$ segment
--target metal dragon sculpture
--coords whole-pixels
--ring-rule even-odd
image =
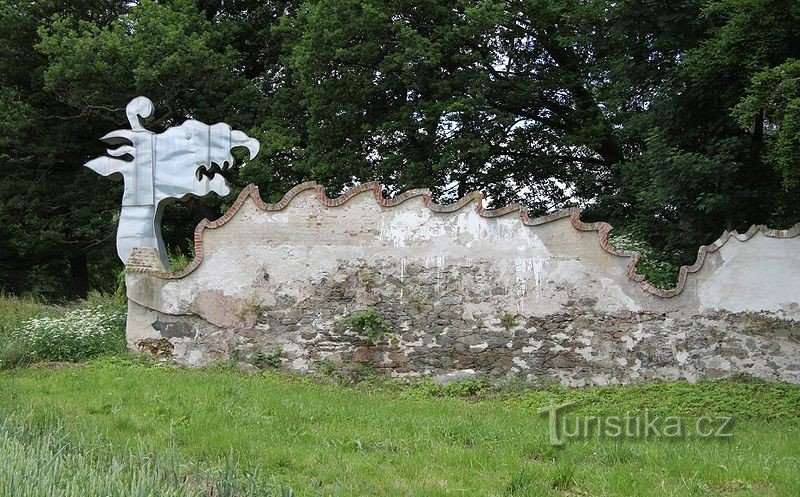
[[[228,169],[234,165],[231,149],[246,146],[253,160],[261,147],[258,141],[224,123],[210,125],[194,120],[188,120],[159,134],[145,129],[140,119],[151,117],[155,108],[148,98],[140,96],[133,99],[126,107],[126,113],[131,129],[114,130],[100,139],[112,147],[106,151],[112,157],[100,156],[88,162],[84,165],[101,175],[124,181],[124,190],[117,234],[117,252],[123,263],[127,263],[133,248],[154,248],[164,267],[168,267],[166,252],[161,235],[160,226],[164,207],[172,201],[185,199],[190,196],[204,196],[213,191],[222,197],[231,191],[224,177],[217,173]]]

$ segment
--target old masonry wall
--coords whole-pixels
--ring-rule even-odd
[[[583,224],[577,211],[565,211],[532,220],[519,205],[486,211],[477,192],[448,207],[434,204],[425,190],[414,190],[388,200],[381,196],[380,184],[365,184],[336,199],[328,199],[319,185],[308,183],[296,186],[277,204],[264,204],[254,186],[245,189],[228,212],[216,221],[204,221],[195,230],[196,260],[181,273],[164,272],[152,251],[136,250],[129,263],[126,280],[129,300],[127,337],[130,348],[168,356],[179,363],[198,366],[234,357],[244,361],[267,357],[277,366],[307,372],[329,363],[366,363],[395,375],[430,375],[442,380],[480,375],[556,381],[573,386],[659,379],[722,377],[738,374],[800,383],[800,225],[784,232],[755,226],[745,234],[726,233],[714,244],[700,248],[696,264],[683,268],[677,288],[663,292],[647,284],[635,271],[638,255],[615,250],[606,240],[611,227],[605,223]],[[372,308],[371,325],[386,319],[385,333],[374,344],[351,317]]]

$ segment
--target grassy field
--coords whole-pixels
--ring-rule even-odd
[[[89,302],[56,307],[0,294],[0,497],[63,497],[412,496],[800,496],[800,387],[748,380],[662,383],[572,390],[552,385],[533,387],[512,383],[496,387],[475,379],[442,387],[423,380],[405,384],[351,368],[331,368],[318,377],[291,375],[272,370],[244,374],[227,365],[198,370],[171,367],[128,356],[124,351],[124,298],[95,296]],[[609,420],[627,416],[646,425],[648,419],[679,420],[681,432],[668,434],[663,421],[652,431],[609,432]],[[541,409],[572,402],[556,436],[563,445],[553,445],[550,421]],[[726,436],[699,436],[696,430],[704,419],[706,431]],[[566,436],[568,426],[577,429],[578,436]],[[366,376],[366,380],[352,385],[352,378]]]
[[[13,455],[0,460],[0,495],[202,495],[473,496],[610,495],[684,496],[695,495],[754,496],[800,496],[800,389],[793,386],[750,381],[671,383],[575,390],[552,387],[534,389],[510,384],[499,390],[474,382],[442,388],[423,381],[408,386],[374,377],[353,387],[275,372],[243,373],[224,367],[199,370],[178,369],[123,357],[98,359],[81,366],[28,368],[0,373],[0,410],[5,421],[0,430],[0,453]],[[549,404],[577,401],[570,413],[574,418],[628,413],[681,416],[689,426],[699,416],[734,416],[730,437],[624,438],[588,436],[557,447],[548,442],[548,419],[537,412]],[[38,482],[26,493],[13,490],[15,481]],[[67,481],[81,491],[58,493],[60,481]],[[42,474],[34,480],[19,475],[37,471]]]

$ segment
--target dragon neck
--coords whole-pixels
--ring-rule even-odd
[[[117,235],[117,249],[120,257],[126,264],[134,248],[152,248],[156,250],[165,268],[169,267],[161,234],[160,227],[163,209],[153,205],[122,205]]]

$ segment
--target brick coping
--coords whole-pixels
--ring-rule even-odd
[[[127,266],[125,272],[146,274],[163,279],[181,279],[196,270],[203,261],[203,232],[207,229],[216,229],[224,225],[233,218],[248,198],[260,209],[266,211],[279,211],[285,209],[299,193],[309,190],[314,190],[318,201],[327,207],[339,207],[356,195],[372,190],[378,203],[381,207],[394,207],[412,198],[421,196],[426,207],[435,212],[444,213],[457,212],[473,201],[476,213],[487,218],[500,217],[517,211],[523,224],[534,226],[569,217],[573,227],[580,231],[598,231],[599,245],[607,252],[616,256],[629,258],[626,268],[627,277],[638,283],[643,290],[658,297],[669,298],[680,294],[685,287],[689,274],[700,271],[708,254],[717,251],[732,237],[743,243],[759,232],[768,237],[779,238],[791,238],[800,234],[800,222],[786,230],[775,230],[762,225],[753,225],[744,233],[740,234],[736,230],[726,231],[714,242],[700,247],[696,260],[692,265],[680,267],[677,285],[670,290],[662,290],[649,283],[636,270],[640,257],[639,252],[616,249],[607,238],[613,227],[607,222],[584,223],[580,219],[581,210],[577,208],[566,209],[535,218],[529,217],[527,208],[520,203],[513,203],[497,209],[486,209],[483,205],[483,195],[477,191],[469,193],[453,204],[441,205],[433,202],[429,189],[415,189],[404,192],[392,198],[385,198],[382,194],[382,188],[380,182],[367,182],[350,189],[337,198],[328,198],[323,186],[312,181],[299,184],[289,190],[278,203],[267,203],[262,200],[257,185],[251,184],[245,187],[231,206],[221,217],[213,221],[204,218],[194,229],[194,259],[187,267],[180,271],[173,272],[138,266]]]

